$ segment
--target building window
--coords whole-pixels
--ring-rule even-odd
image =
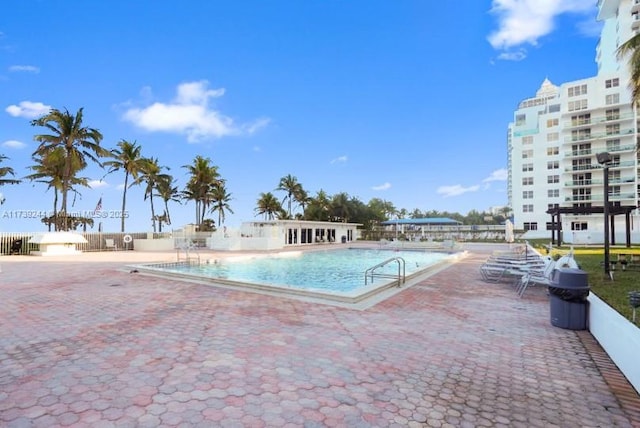
[[[572,170],[575,171],[581,171],[588,170],[592,169],[591,164],[591,159],[589,158],[581,158],[579,159],[573,159],[572,162]]]
[[[524,114],[519,114],[517,115],[516,116],[516,126],[524,125],[526,122],[526,115]]]
[[[523,212],[527,213],[528,212],[533,212],[533,204],[526,204],[524,205],[523,206]]]
[[[548,197],[559,197],[559,189],[548,189]]]
[[[609,151],[615,151],[620,149],[620,139],[608,139],[610,140],[606,140],[606,144],[608,152]]]
[[[616,135],[620,134],[620,124],[618,123],[614,124],[612,124],[606,125],[606,134],[607,136]]]
[[[548,170],[559,169],[559,161],[555,160],[556,161],[548,161],[547,164],[547,168]]]
[[[614,79],[609,79],[605,80],[605,87],[607,88],[618,87],[619,85],[619,78],[612,78]]]
[[[533,150],[524,150],[522,153],[522,157],[523,159],[532,158],[533,156]]]
[[[571,225],[571,230],[575,231],[579,231],[588,230],[588,223],[586,222],[572,222]]]
[[[523,163],[522,170],[524,172],[532,172],[533,170],[533,163],[525,163],[524,165]]]
[[[526,222],[523,224],[525,232],[526,231],[532,230],[537,230],[537,222]]]
[[[533,185],[533,177],[523,177],[522,181],[522,185]]]
[[[549,105],[548,108],[549,113],[554,113],[559,112],[561,111],[561,107],[560,104],[552,104],[554,105]]]
[[[557,132],[547,133],[547,141],[549,142],[558,141],[559,139],[559,133]]]
[[[549,175],[547,178],[547,183],[550,184],[559,183],[559,175]]]
[[[572,147],[572,155],[575,156],[581,156],[590,155],[591,153],[591,143],[581,143],[579,144],[573,144]]]
[[[547,156],[559,155],[559,147],[557,146],[553,146],[555,147],[548,147],[547,150]]]
[[[581,85],[574,86],[568,88],[568,96],[570,97],[583,95],[587,94],[587,87],[586,83]]]
[[[619,100],[620,98],[619,94],[615,93],[617,94],[611,94],[606,96],[605,99],[605,103],[606,105],[610,105],[619,104]]]
[[[586,114],[577,115],[573,115],[571,118],[571,125],[574,126],[579,126],[589,124],[591,123],[590,118],[590,113],[586,113]]]
[[[619,120],[620,118],[620,109],[618,108],[614,108],[616,109],[607,109],[605,113],[606,119],[607,120]]]
[[[550,231],[556,229],[554,230],[558,230],[559,229],[559,225],[552,222],[547,222],[546,225],[546,230]],[[555,225],[555,228],[554,227]]]
[[[523,199],[533,199],[533,191],[523,191]]]
[[[586,110],[588,107],[588,102],[585,98],[584,100],[570,101],[568,104],[568,111],[573,111]]]
[[[581,141],[586,140],[591,138],[591,130],[592,129],[588,128],[586,129],[572,130],[571,134],[572,140],[573,141]]]
[[[559,126],[559,119],[557,118],[553,119],[548,119],[547,122],[547,127],[554,127]]]
[[[526,136],[522,138],[522,144],[524,145],[528,145],[533,144],[534,138],[533,140],[533,136]]]
[[[555,204],[548,204],[548,210],[551,210],[559,208],[559,204],[557,203],[553,203]]]

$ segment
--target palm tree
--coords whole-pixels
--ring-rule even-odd
[[[124,169],[125,175],[122,203],[121,218],[121,232],[125,232],[126,204],[126,197],[129,184],[129,177],[133,178],[132,186],[144,167],[145,161],[141,154],[141,146],[135,142],[130,142],[122,140],[117,144],[118,148],[111,150],[111,155],[114,159],[104,162],[104,165],[110,168],[107,174]]]
[[[281,178],[278,186],[276,190],[284,191],[288,193],[283,199],[282,203],[284,203],[285,199],[288,203],[288,217],[291,218],[292,212],[292,203],[294,195],[302,190],[301,184],[298,181],[296,177],[289,174],[286,176]]]
[[[0,167],[0,185],[12,184],[16,184],[20,183],[20,180],[4,178],[2,177],[11,176],[15,176],[14,170],[10,167],[6,166],[4,167]],[[9,160],[6,156],[0,154],[0,163],[4,160]],[[0,193],[0,205],[4,204],[4,196]]]
[[[168,206],[168,202],[172,201],[180,203],[181,201],[181,194],[179,191],[177,186],[174,186],[176,180],[175,180],[170,175],[165,179],[161,179],[157,184],[156,188],[158,196],[161,197],[164,202],[164,209],[163,220],[166,225],[171,225],[171,220]]]
[[[629,86],[632,92],[632,104],[635,105],[640,101],[640,34],[636,34],[617,48],[617,56],[619,60],[629,56],[628,65],[630,73],[630,81]]]
[[[183,168],[186,168],[191,176],[183,193],[185,199],[194,200],[196,204],[196,225],[202,224],[207,209],[211,203],[211,192],[214,186],[220,181],[220,177],[217,166],[211,164],[211,159],[197,155],[191,165],[184,165]]]
[[[65,216],[59,218],[58,211],[58,205],[59,195],[62,190],[62,184],[66,161],[65,156],[65,149],[62,147],[57,147],[43,155],[34,155],[33,158],[35,164],[27,167],[34,172],[23,178],[48,185],[47,190],[53,188],[54,192],[53,210],[46,223],[50,232],[52,223],[55,231],[61,229],[67,220]],[[77,185],[88,187],[89,179],[86,177],[77,177],[77,173],[87,167],[86,161],[82,159],[73,157],[72,166],[73,173],[70,182],[70,190],[76,194],[78,193],[74,186]]]
[[[137,179],[133,183],[138,184],[142,182],[146,183],[146,186],[144,196],[144,200],[150,199],[151,209],[151,216],[153,232],[156,233],[156,221],[157,219],[153,202],[154,193],[157,189],[158,184],[162,181],[171,179],[169,175],[161,172],[167,167],[159,165],[157,158],[145,158],[142,169]]]
[[[229,203],[231,200],[231,194],[227,192],[225,184],[223,180],[221,180],[214,186],[211,192],[212,200],[211,213],[217,212],[218,216],[218,227],[224,222],[226,215],[226,211],[227,211],[233,214],[233,212],[230,207]]]
[[[273,220],[276,215],[282,211],[281,205],[277,198],[270,192],[265,193],[261,193],[257,202],[256,211],[258,215],[264,215],[266,220]]]
[[[305,209],[305,213],[304,217],[306,220],[325,221],[329,221],[330,209],[331,203],[329,197],[325,191],[321,189],[322,190],[318,191],[315,197],[310,198],[307,208]]]
[[[74,115],[70,114],[68,110],[62,111],[53,109],[47,114],[31,122],[32,126],[44,127],[52,133],[48,134],[40,134],[33,137],[40,143],[33,156],[45,156],[49,152],[61,146],[64,150],[64,157],[65,161],[62,175],[61,190],[62,197],[61,210],[66,216],[67,210],[67,198],[75,172],[74,165],[86,163],[86,157],[100,165],[98,158],[107,156],[111,153],[99,145],[103,137],[97,129],[84,127],[82,123],[83,115],[83,107]],[[63,230],[69,230],[68,221],[64,221]]]
[[[342,192],[334,195],[331,201],[331,206],[334,218],[343,222],[347,222],[350,215],[350,203],[348,194]]]
[[[299,205],[302,209],[302,214],[297,216],[298,217],[303,218],[307,207],[311,201],[311,199],[308,195],[307,191],[300,185],[295,189],[294,195],[293,193],[293,198]]]

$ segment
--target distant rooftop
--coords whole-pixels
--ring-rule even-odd
[[[398,225],[396,224],[405,225],[409,224],[412,225],[450,225],[463,224],[456,220],[448,218],[441,217],[437,218],[420,218],[398,219],[388,220],[380,223],[383,225]]]

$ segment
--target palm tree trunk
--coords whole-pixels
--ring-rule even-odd
[[[150,196],[151,211],[152,217],[152,227],[154,234],[156,231],[156,220],[153,201],[153,195],[151,191]]]
[[[172,224],[171,223],[167,200],[165,200],[164,203],[165,207],[166,223],[168,225]]]
[[[53,213],[54,227],[54,231],[58,231],[57,222],[57,217],[58,213],[57,208],[58,196],[58,192],[57,188],[54,188],[54,202]],[[49,232],[51,228],[51,222],[49,225]]]
[[[127,170],[125,173],[125,178],[123,194],[121,216],[121,232],[124,233],[125,231],[125,217],[126,201],[126,197],[128,182],[128,180],[129,174]]]

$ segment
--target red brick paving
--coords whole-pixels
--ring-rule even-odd
[[[297,426],[416,426],[508,427],[640,426],[640,399],[589,333],[551,327],[545,290],[533,287],[522,300],[509,285],[482,283],[478,267],[487,254],[477,253],[366,311],[359,311],[122,272],[122,265],[91,260],[60,262],[2,257],[0,281],[0,427],[93,426],[245,426],[250,427]]]

